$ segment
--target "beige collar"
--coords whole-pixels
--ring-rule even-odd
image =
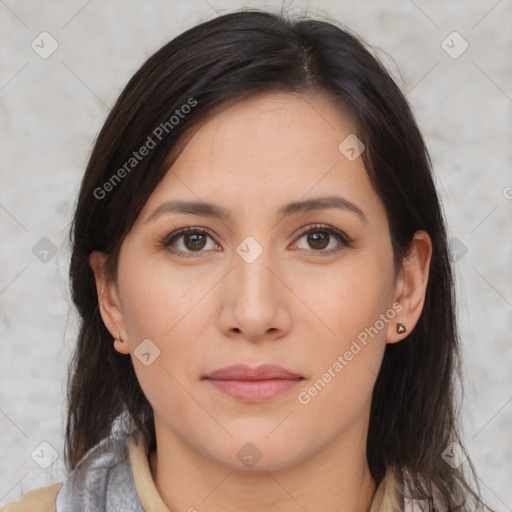
[[[129,453],[136,491],[142,506],[145,512],[170,512],[161,497],[156,487],[151,474],[148,458],[147,446],[142,438],[137,442],[134,438],[130,438],[128,442]],[[402,512],[404,506],[400,505],[398,481],[393,472],[389,471],[378,487],[369,512]]]

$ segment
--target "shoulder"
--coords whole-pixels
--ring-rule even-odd
[[[55,512],[56,508],[56,497],[62,486],[62,483],[58,483],[53,485],[34,490],[25,494],[18,501],[8,504],[0,512]]]

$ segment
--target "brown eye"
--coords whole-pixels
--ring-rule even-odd
[[[188,257],[198,256],[209,250],[218,250],[213,238],[208,231],[202,228],[187,227],[176,231],[161,241],[161,246],[177,256]],[[299,247],[299,249],[303,249],[308,251],[316,256],[327,256],[337,252],[351,245],[351,239],[336,229],[329,226],[320,225],[316,226],[307,226],[299,237],[299,240],[305,238],[307,247]],[[213,246],[207,247],[208,243],[208,239],[212,240]]]
[[[329,234],[323,230],[323,232],[317,231],[318,232],[308,233],[307,236],[307,240],[311,247],[316,250],[320,250],[325,249],[329,242]]]
[[[187,249],[189,249],[193,251],[200,250],[206,245],[206,235],[202,234],[196,234],[187,234],[183,235],[184,245]]]
[[[168,237],[162,241],[162,247],[179,256],[187,257],[193,255],[192,253],[197,253],[206,252],[205,248],[207,247],[208,241],[211,237],[207,231],[200,228],[188,227],[179,230],[173,233]],[[212,249],[216,248],[214,243]]]
[[[337,252],[346,247],[349,247],[351,242],[350,238],[330,226],[319,225],[314,227],[309,226],[304,229],[298,240],[305,238],[307,247],[299,247],[299,249],[307,250],[311,253],[319,256],[324,255],[329,255]],[[332,245],[329,249],[329,245]]]

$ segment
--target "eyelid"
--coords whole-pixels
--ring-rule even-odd
[[[347,247],[352,245],[353,239],[342,231],[328,224],[310,224],[300,228],[298,232],[294,235],[294,239],[299,239],[306,234],[317,231],[324,231],[337,238],[342,247],[326,250],[316,250],[298,249],[298,250],[307,252],[316,256],[327,256],[338,252]],[[195,233],[208,235],[217,245],[216,238],[208,228],[192,226],[187,226],[174,231],[169,235],[165,236],[159,243],[160,247],[168,250],[173,254],[184,257],[198,257],[205,251],[197,251],[197,256],[194,253],[194,251],[186,252],[170,249],[171,244],[182,236],[187,233]]]
[[[297,237],[308,233],[317,230],[319,231],[322,230],[336,234],[346,242],[348,243],[353,241],[347,234],[340,230],[328,224],[323,224],[319,223],[317,224],[313,224],[307,225],[299,229],[299,230],[295,236]]]
[[[216,243],[217,243],[212,233],[209,229],[201,227],[192,226],[188,226],[179,229],[164,237],[159,244],[163,248],[167,249],[176,254],[180,254],[182,251],[174,251],[169,248],[172,242],[178,239],[185,234],[190,233],[195,233],[208,235]],[[188,255],[193,255],[193,252],[189,252]],[[198,251],[198,255],[199,254],[205,251]]]
[[[344,248],[351,247],[353,242],[352,238],[342,231],[328,224],[311,224],[301,228],[295,236],[296,239],[299,239],[306,234],[313,232],[317,232],[324,231],[337,238],[342,247],[338,247],[330,250],[316,250],[298,249],[302,251],[306,251],[316,257],[329,256],[338,253]]]

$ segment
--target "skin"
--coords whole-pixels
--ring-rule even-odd
[[[113,337],[121,336],[114,349],[132,357],[138,380],[154,410],[157,448],[150,458],[155,483],[169,510],[247,511],[367,511],[377,490],[365,457],[371,395],[386,344],[400,342],[414,328],[422,310],[432,249],[428,233],[417,231],[402,269],[396,274],[385,207],[371,187],[361,157],[350,162],[337,147],[354,130],[349,118],[327,98],[318,94],[264,93],[244,100],[220,112],[203,124],[148,200],[121,248],[117,282],[111,282],[104,275],[105,254],[93,252],[89,260],[95,273],[102,318]],[[251,403],[222,394],[201,377],[216,369],[240,362],[255,367],[265,363],[278,364],[305,377],[293,390],[261,403]],[[308,390],[348,349],[359,334],[374,324],[393,304],[401,310],[306,404],[298,402],[298,392]],[[332,209],[304,212],[278,219],[275,212],[283,203],[336,194],[355,204],[364,214],[366,222],[350,210]],[[170,199],[213,202],[233,212],[229,221],[183,213],[164,213],[147,222],[154,209]],[[174,249],[191,257],[180,257],[158,243],[170,234],[185,226],[208,228],[211,234],[196,247],[182,236],[174,241]],[[347,247],[318,227],[311,231],[325,236],[316,244],[298,229],[317,223],[334,227],[353,240]],[[150,339],[161,353],[148,367],[133,354],[143,339]],[[252,236],[264,251],[249,264],[235,250],[247,236]],[[262,458],[250,469],[239,460],[236,453],[249,442],[255,445]],[[406,325],[408,333],[397,334],[396,322]],[[321,256],[334,247],[340,251]]]

